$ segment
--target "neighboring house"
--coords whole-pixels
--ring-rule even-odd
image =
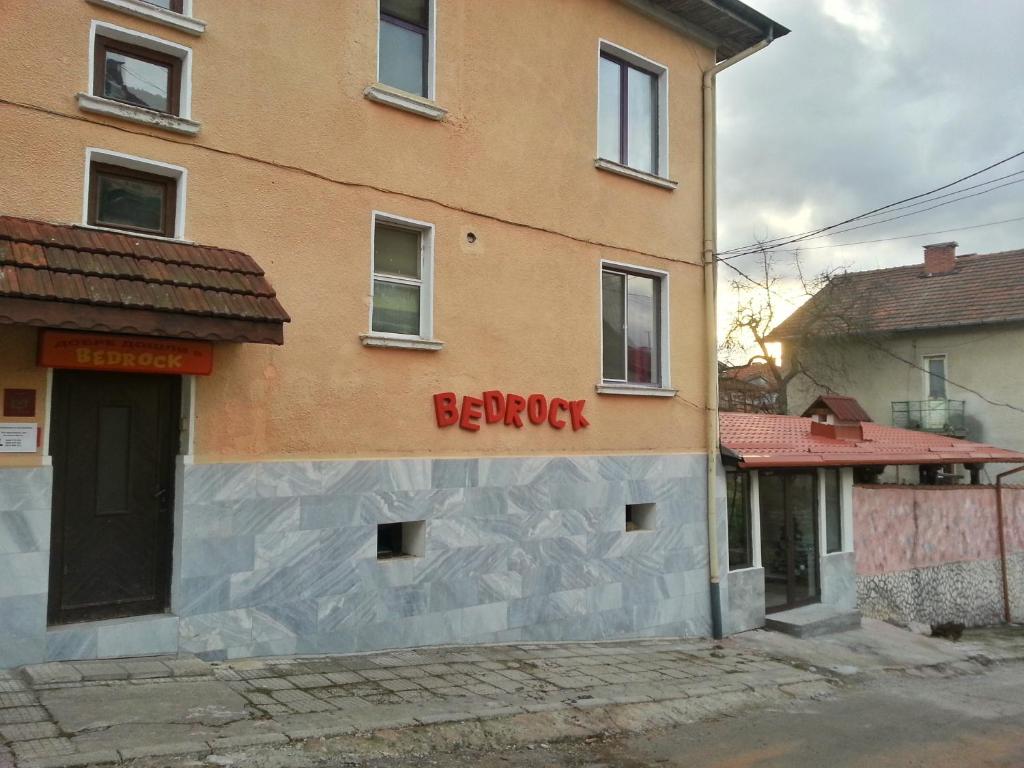
[[[0,667],[60,659],[184,652],[209,658],[355,651],[431,644],[710,634],[712,623],[706,480],[705,241],[705,123],[715,65],[788,31],[737,0],[367,0],[243,3],[204,0],[4,0],[0,33],[0,340],[4,419],[0,437]]]
[[[907,428],[972,439],[1024,450],[1024,358],[1019,351],[1024,348],[1024,250],[987,254],[956,255],[956,242],[927,245],[923,264],[839,275],[772,332],[769,338],[782,343],[784,364],[809,370],[811,377],[797,376],[788,385],[789,412],[800,414],[825,386],[855,397],[876,420]]]
[[[719,363],[719,407],[721,411],[734,412],[777,413],[779,406],[778,392],[772,372],[766,363],[753,363],[742,366],[729,366]]]
[[[723,582],[725,625],[730,633],[764,625],[774,614],[820,602],[841,616],[857,607],[857,565],[878,559],[873,552],[854,554],[855,545],[881,546],[876,525],[866,534],[853,530],[854,521],[864,522],[854,506],[858,498],[853,485],[858,471],[869,468],[873,473],[890,466],[937,467],[949,465],[1024,462],[1024,454],[951,437],[890,427],[863,420],[864,410],[851,398],[821,398],[813,404],[813,415],[803,417],[765,414],[724,413],[720,416],[722,459],[725,471],[726,536],[729,572]],[[961,548],[961,533],[951,537],[946,529],[948,551]],[[876,580],[883,588],[905,582]],[[902,520],[897,531],[903,533],[910,527]],[[895,604],[911,605],[911,597]],[[892,550],[906,549],[894,543]]]

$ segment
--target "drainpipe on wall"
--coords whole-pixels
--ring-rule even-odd
[[[719,459],[719,413],[717,333],[716,259],[717,241],[716,192],[716,122],[715,79],[718,73],[768,46],[774,38],[774,28],[771,27],[766,38],[753,46],[717,64],[704,72],[702,92],[703,98],[703,229],[704,233],[703,254],[707,376],[706,435],[708,459],[706,480],[712,634],[716,640],[722,637],[722,619],[720,597],[720,564],[718,554],[717,515],[717,467]]]
[[[1011,623],[1011,616],[1007,568],[1007,557],[1005,539],[1005,520],[1002,501],[1002,479],[1007,476],[1024,471],[1024,465],[996,475],[996,501],[998,538],[1001,566],[1002,592],[1005,624]]]

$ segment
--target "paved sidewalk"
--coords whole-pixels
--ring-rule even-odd
[[[701,719],[724,707],[762,698],[825,695],[831,690],[829,680],[751,650],[693,640],[647,640],[622,642],[423,649],[337,657],[271,658],[209,664],[189,657],[45,664],[0,674],[0,767],[37,768],[111,763],[155,756],[208,756],[256,746],[275,746],[404,728],[418,729],[510,719],[525,728],[565,719],[575,730],[586,730],[586,717],[605,718],[594,728],[609,728],[609,711],[663,724]]]

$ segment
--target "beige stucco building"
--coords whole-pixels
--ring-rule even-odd
[[[789,412],[799,415],[820,394],[822,385],[855,397],[876,422],[951,435],[1016,450],[1024,449],[1024,421],[1019,382],[1023,361],[1019,352],[1024,332],[1024,305],[1019,288],[1024,275],[1022,251],[956,255],[956,242],[925,246],[925,258],[921,264],[845,274],[772,333],[783,342],[783,358],[807,367],[813,378],[798,375],[788,384]],[[919,479],[916,468],[892,468],[885,473],[886,480],[916,483]],[[1006,465],[991,464],[979,469],[977,480],[990,483]],[[955,471],[967,479],[970,474],[958,466]]]
[[[429,643],[707,633],[710,621],[707,566],[703,241],[703,75],[714,63],[786,31],[736,0],[525,0],[513,3],[419,0],[245,4],[192,0],[9,0],[0,27],[0,267],[0,387],[6,392],[0,488],[0,666],[63,659],[184,651],[208,657],[357,650]],[[190,354],[198,367],[185,376],[166,372]]]

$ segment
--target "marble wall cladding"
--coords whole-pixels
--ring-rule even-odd
[[[45,661],[46,649],[45,641],[50,539],[50,513],[52,486],[52,471],[50,467],[0,469],[0,668]]]
[[[723,614],[723,633],[727,635],[762,627],[765,623],[765,607],[764,572],[763,568],[747,568],[742,570],[730,571],[724,581]]]
[[[313,462],[184,466],[172,608],[179,617],[179,648],[211,659],[287,653],[344,652],[444,643],[598,639],[668,634],[705,635],[710,632],[703,454]],[[424,557],[381,561],[376,560],[377,525],[383,522],[426,520],[426,547]],[[657,503],[657,531],[625,532],[625,504]]]
[[[838,552],[821,556],[821,577],[822,589],[821,602],[841,610],[854,610],[857,606],[856,565],[855,553],[851,552]]]

